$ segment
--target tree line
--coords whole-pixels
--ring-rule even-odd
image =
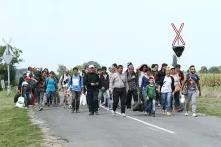
[[[199,72],[202,73],[210,73],[217,74],[221,73],[221,66],[213,66],[209,68],[205,67],[207,66],[202,66]]]

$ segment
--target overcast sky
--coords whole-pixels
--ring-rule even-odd
[[[171,64],[172,56],[172,42],[175,35],[170,23],[174,22],[178,28],[183,21],[185,25],[181,34],[186,43],[186,48],[182,56],[178,62],[186,69],[190,64],[194,64],[199,68],[204,65],[208,66],[221,65],[220,58],[221,26],[221,0],[0,0],[0,38],[4,38],[7,40],[12,37],[12,45],[23,50],[22,56],[24,60],[18,67],[36,66],[34,67],[48,67],[55,70],[59,64],[63,64],[72,67],[78,64],[81,64],[87,61],[94,60],[103,65],[109,66],[114,62],[126,65],[127,62],[132,61],[136,67],[143,63],[151,64],[156,63],[160,64],[164,62]],[[0,44],[4,45],[1,39]]]

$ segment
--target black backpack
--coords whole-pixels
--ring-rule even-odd
[[[30,84],[26,84],[22,86],[22,90],[23,94],[27,92],[29,92],[33,89],[32,88]]]

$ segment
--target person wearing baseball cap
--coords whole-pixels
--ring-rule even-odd
[[[89,109],[89,115],[94,115],[94,114],[98,115],[98,100],[99,84],[99,77],[97,73],[96,74],[96,69],[94,65],[90,65],[89,64],[88,69],[89,67],[88,72],[85,76],[83,82],[84,80],[84,85],[86,86],[87,92],[87,98]]]

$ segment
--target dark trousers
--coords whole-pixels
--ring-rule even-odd
[[[125,113],[126,96],[126,88],[114,88],[113,93],[113,111],[116,111],[119,101],[120,98],[121,104],[121,113]]]
[[[180,100],[180,92],[176,92],[174,95],[174,105],[176,109],[181,107]]]
[[[131,108],[131,102],[133,96],[133,98],[135,103],[139,102],[138,101],[138,96],[136,88],[135,90],[129,90],[127,94],[127,98],[126,102],[127,108]]]
[[[159,92],[157,90],[156,95],[156,103],[159,104],[161,103],[161,97]]]
[[[139,87],[139,99],[143,102],[144,102],[143,91],[141,87]]]
[[[87,98],[89,110],[89,112],[95,113],[94,112],[98,111],[98,90],[96,89],[88,89],[87,92]]]
[[[72,104],[71,102],[72,106],[72,109],[78,111],[79,109],[80,102],[80,98],[81,92],[77,91],[72,91]]]

